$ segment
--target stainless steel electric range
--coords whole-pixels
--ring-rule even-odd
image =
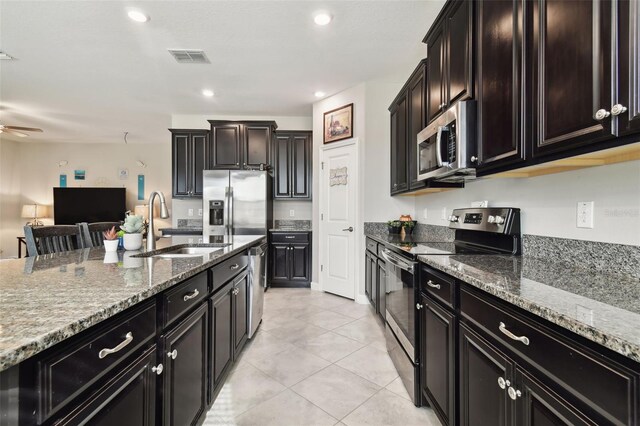
[[[418,255],[434,255],[495,254],[521,255],[520,209],[514,208],[466,208],[454,210],[449,219],[449,228],[455,230],[454,242],[400,242],[396,244],[386,241],[382,254],[386,262],[386,283],[379,283],[385,286],[385,312],[387,349],[402,380],[415,404],[419,404],[419,334],[417,316],[418,285],[420,277],[417,259]]]

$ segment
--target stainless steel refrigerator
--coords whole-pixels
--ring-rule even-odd
[[[227,241],[231,235],[266,235],[273,223],[271,190],[273,181],[267,171],[204,170],[203,175],[203,242],[207,243],[222,242]]]

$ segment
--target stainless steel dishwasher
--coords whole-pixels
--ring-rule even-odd
[[[252,247],[249,251],[249,278],[250,282],[249,291],[249,310],[248,329],[249,331],[248,338],[251,339],[255,333],[262,319],[264,303],[264,292],[266,284],[267,262],[268,245],[266,242],[258,246]]]

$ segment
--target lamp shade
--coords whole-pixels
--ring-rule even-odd
[[[21,217],[26,218],[46,218],[48,215],[48,210],[47,206],[35,204],[24,204],[22,210]]]
[[[149,208],[147,204],[143,205],[136,205],[134,209],[134,214],[143,217],[143,219],[148,219],[149,215]]]

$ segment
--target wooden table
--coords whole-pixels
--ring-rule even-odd
[[[19,236],[17,237],[18,243],[18,258],[22,258],[22,248],[23,244],[25,248],[25,255],[28,255],[26,248],[27,248],[25,236]]]

